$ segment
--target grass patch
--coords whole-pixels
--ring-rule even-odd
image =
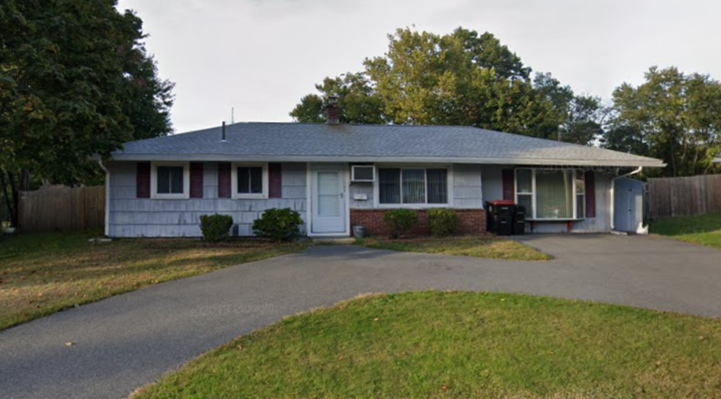
[[[428,291],[378,296],[368,296],[309,313],[291,317],[209,352],[135,394],[137,399],[206,398],[563,398],[717,398],[721,387],[721,321],[612,305],[517,295]]]
[[[356,241],[359,245],[371,248],[411,252],[433,253],[451,255],[457,255],[509,260],[550,260],[550,256],[516,241],[489,234],[477,236],[466,236],[441,238],[431,237],[415,238],[394,240],[382,238],[369,238]]]
[[[654,220],[650,225],[650,232],[674,238],[680,240],[692,243],[721,249],[721,213],[713,213],[705,215],[669,218]]]
[[[255,241],[239,241],[225,244],[209,245],[198,240],[182,239],[123,239],[101,244],[88,243],[91,233],[77,234],[33,234],[4,237],[0,244],[0,330],[5,328],[56,312],[65,308],[76,306],[165,281],[196,275],[224,267],[299,251],[305,248],[305,244],[288,244],[278,245]]]

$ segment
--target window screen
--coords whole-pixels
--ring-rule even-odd
[[[157,166],[157,194],[183,194],[184,186],[183,182],[184,174],[184,168],[181,166]]]
[[[447,169],[434,169],[412,168],[403,169],[397,168],[383,168],[378,170],[379,188],[379,202],[382,204],[448,204],[448,190]]]
[[[447,169],[427,169],[427,188],[428,204],[444,204],[448,203],[447,194],[448,194],[447,175]]]
[[[570,171],[546,170],[536,170],[537,210],[537,218],[542,219],[573,218],[573,201],[575,200],[573,186],[573,173]]]
[[[405,204],[421,204],[425,203],[425,192],[426,188],[425,183],[425,169],[402,169],[402,202]]]
[[[391,169],[379,169],[379,202],[382,204],[401,204],[401,181],[400,174],[401,170],[396,168]]]
[[[237,167],[237,194],[263,194],[263,168],[259,166],[257,167]]]

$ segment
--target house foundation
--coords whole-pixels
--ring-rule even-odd
[[[383,236],[388,235],[388,229],[383,219],[385,214],[390,209],[350,209],[350,218],[351,226],[359,225],[364,227],[366,234],[372,236]],[[465,235],[477,235],[486,233],[486,211],[482,209],[452,209],[458,214],[458,233]],[[418,210],[419,218],[419,224],[410,232],[414,235],[419,236],[431,235],[428,225],[428,212],[424,209]]]

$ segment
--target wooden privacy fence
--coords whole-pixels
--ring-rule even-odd
[[[648,193],[648,212],[651,219],[657,218],[681,216],[698,215],[714,212],[721,212],[721,175],[703,175],[699,176],[668,178],[650,178],[647,185]]]
[[[105,186],[72,188],[60,186],[55,186],[34,191],[25,191],[20,193],[19,208],[19,231],[24,232],[63,231],[79,231],[104,227],[105,211]]]

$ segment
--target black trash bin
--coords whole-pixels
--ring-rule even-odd
[[[486,203],[487,215],[487,231],[497,233],[495,234],[505,236],[513,234],[513,225],[515,210],[515,206],[512,201],[504,200],[497,201],[490,201]]]

